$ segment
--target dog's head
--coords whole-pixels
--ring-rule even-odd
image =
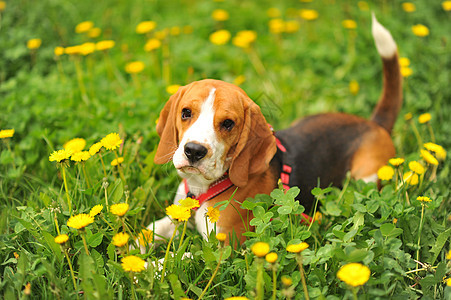
[[[275,139],[258,106],[237,86],[217,80],[201,80],[180,88],[168,101],[161,112],[157,127],[157,131],[161,138],[155,157],[155,162],[161,164],[166,163],[172,160],[175,167],[181,177],[190,177],[195,176],[202,182],[213,182],[224,175],[228,170],[231,181],[237,186],[242,187],[246,185],[250,176],[264,172],[268,167],[270,162],[276,151]]]

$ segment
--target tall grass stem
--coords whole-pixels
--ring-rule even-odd
[[[164,259],[162,272],[161,274],[161,278],[160,282],[162,283],[164,281],[166,269],[167,264],[170,250],[171,245],[174,238],[177,232],[179,225],[179,223],[177,223],[175,227],[174,231],[171,238],[170,238],[166,251]]]

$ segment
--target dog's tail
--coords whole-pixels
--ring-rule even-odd
[[[383,65],[383,88],[380,99],[371,116],[371,120],[385,128],[390,134],[402,105],[402,79],[398,58],[397,46],[389,31],[381,25],[373,14],[372,17],[372,32],[378,52],[382,59]]]

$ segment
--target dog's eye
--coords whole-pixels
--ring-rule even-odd
[[[182,111],[181,116],[182,120],[186,120],[190,118],[191,118],[191,110],[187,108],[186,108],[182,109]]]
[[[221,127],[226,130],[230,131],[235,125],[235,122],[229,119],[224,120],[221,124]]]

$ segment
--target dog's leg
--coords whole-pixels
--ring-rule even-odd
[[[148,230],[152,230],[154,233],[154,241],[157,241],[165,239],[169,239],[172,235],[175,229],[175,226],[171,219],[167,216],[150,224],[147,227]],[[186,196],[183,181],[179,186],[175,195],[173,203],[178,204],[180,200],[184,199]],[[141,245],[137,239],[137,244],[139,244],[140,249],[141,253],[145,253],[146,249],[146,245]]]

